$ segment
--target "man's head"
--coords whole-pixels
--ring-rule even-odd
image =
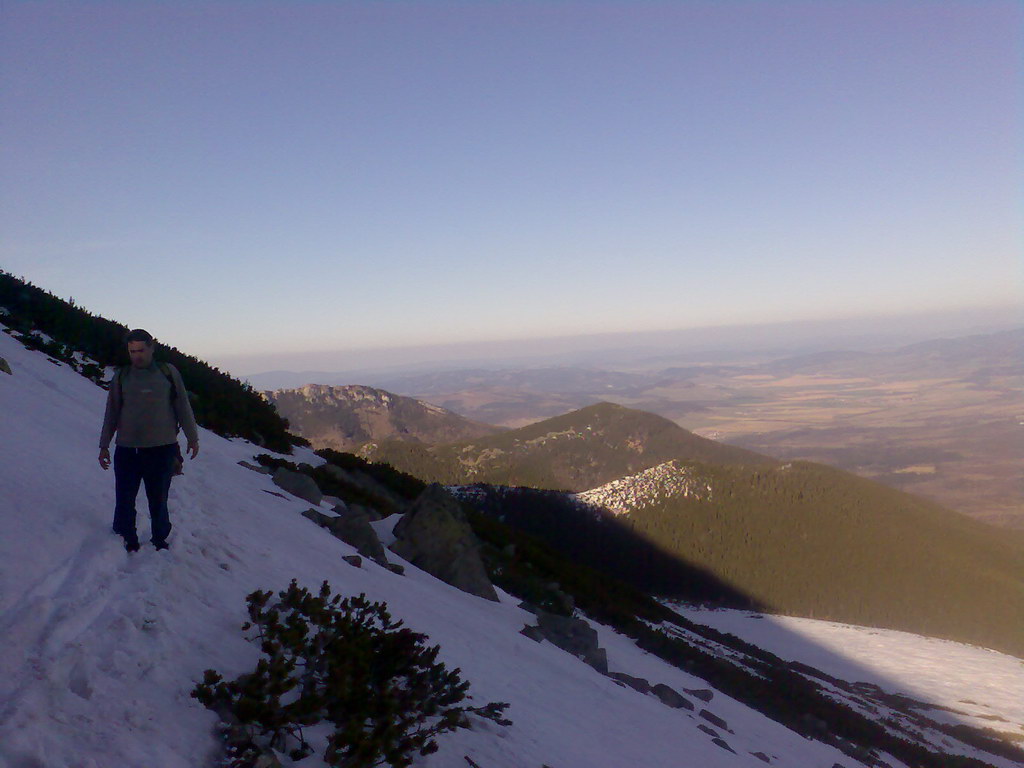
[[[147,331],[140,329],[136,329],[129,332],[126,337],[127,347],[132,366],[138,368],[146,368],[152,364],[154,348],[154,339]]]

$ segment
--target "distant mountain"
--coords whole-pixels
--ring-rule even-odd
[[[675,459],[726,465],[772,466],[776,462],[769,457],[700,437],[659,416],[609,403],[601,403],[517,429],[478,439],[433,446],[414,445],[389,441],[365,446],[361,453],[367,459],[386,462],[403,471],[427,480],[450,484],[487,483],[557,490],[582,491]]]
[[[295,389],[282,389],[264,392],[265,397],[290,424],[291,428],[310,441],[317,448],[351,449],[372,441],[406,441],[416,443],[449,442],[483,437],[501,432],[501,428],[475,422],[432,404],[366,386],[331,386],[311,384]]]
[[[919,379],[927,376],[976,378],[980,374],[984,377],[996,373],[1003,375],[1024,375],[1024,328],[1006,331],[955,338],[932,339],[884,352],[832,351],[782,359],[758,366],[760,371],[777,375],[790,374],[840,375]]]

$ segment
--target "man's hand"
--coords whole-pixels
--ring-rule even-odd
[[[98,460],[100,465],[103,470],[108,470],[110,466],[111,462],[110,454],[109,449],[105,448],[101,448],[99,454]]]
[[[199,446],[198,441],[190,441],[187,446],[187,451],[189,454],[190,459],[195,459],[198,454],[199,450]]]

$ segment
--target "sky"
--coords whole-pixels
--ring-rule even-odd
[[[1017,2],[731,2],[46,2],[2,2],[0,36],[0,268],[200,357],[370,349],[1024,305],[1021,253],[1022,8]]]

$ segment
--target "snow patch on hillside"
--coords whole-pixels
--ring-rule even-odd
[[[696,475],[693,469],[676,460],[671,460],[633,475],[619,479],[598,487],[575,495],[578,500],[588,505],[602,508],[617,515],[626,514],[633,510],[671,498],[684,497],[705,501],[712,500],[712,488],[710,484]]]

